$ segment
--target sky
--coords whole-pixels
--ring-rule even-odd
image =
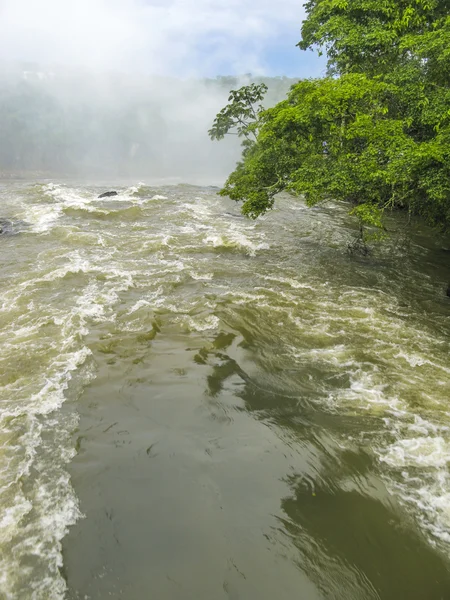
[[[63,65],[104,70],[121,70],[187,78],[191,77],[242,74],[246,73],[300,77],[319,76],[324,73],[325,62],[312,52],[302,52],[294,45],[299,41],[301,24],[305,14],[301,0],[0,0],[0,61],[31,61],[49,65]]]

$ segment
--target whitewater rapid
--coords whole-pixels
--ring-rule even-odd
[[[373,456],[385,487],[414,525],[444,556],[450,556],[450,423],[449,306],[441,291],[443,271],[437,242],[420,233],[407,251],[389,242],[371,258],[348,257],[345,244],[355,232],[344,207],[338,205],[309,210],[298,200],[282,197],[274,212],[255,222],[242,218],[235,204],[217,197],[213,188],[173,185],[119,187],[119,196],[98,200],[99,187],[52,182],[43,184],[8,183],[1,186],[2,216],[20,224],[15,235],[1,236],[2,264],[0,335],[1,346],[0,479],[0,597],[57,600],[65,597],[67,585],[64,575],[62,541],[72,525],[85,516],[71,481],[68,466],[77,454],[78,403],[98,373],[98,355],[110,353],[116,369],[123,368],[115,353],[121,344],[132,353],[141,335],[150,343],[160,330],[207,340],[226,331],[242,337],[242,344],[258,344],[257,359],[245,368],[250,380],[258,370],[261,388],[278,389],[300,403],[302,398],[324,414],[364,420],[364,429],[333,430],[329,434],[343,453],[361,449]]]

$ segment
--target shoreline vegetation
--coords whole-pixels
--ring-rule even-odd
[[[315,50],[328,56],[327,73],[323,78],[301,80],[292,86],[287,98],[272,108],[264,109],[262,103],[266,90],[264,84],[252,84],[230,92],[229,102],[217,115],[209,132],[211,139],[220,140],[230,133],[242,137],[242,158],[218,194],[242,203],[242,213],[254,219],[272,208],[276,195],[283,191],[303,196],[309,206],[328,200],[347,201],[352,207],[350,212],[359,221],[359,236],[354,250],[368,252],[367,242],[383,239],[387,235],[384,216],[394,210],[406,211],[409,220],[419,217],[448,237],[450,225],[450,54],[447,49],[450,36],[449,4],[447,0],[388,0],[382,3],[372,0],[311,0],[305,4],[307,16],[302,26],[299,47],[303,50]]]

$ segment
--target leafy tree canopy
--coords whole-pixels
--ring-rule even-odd
[[[292,87],[287,99],[266,111],[258,109],[249,128],[257,136],[255,141],[246,140],[242,158],[220,193],[243,203],[243,213],[255,218],[271,208],[276,194],[284,190],[303,195],[309,205],[328,199],[348,200],[355,205],[352,213],[369,226],[382,227],[382,212],[388,208],[403,208],[444,229],[450,225],[450,0],[311,0],[306,4],[307,18],[303,24],[300,48],[326,51],[328,58],[328,74],[325,78],[304,80]],[[235,100],[245,98],[246,89],[230,94],[230,104],[221,112],[237,118],[242,107]],[[233,123],[222,121],[221,136],[230,131]]]
[[[229,103],[218,114],[215,119],[212,127],[208,132],[212,140],[220,140],[227,134],[235,134],[241,137],[243,136],[248,139],[252,136],[257,139],[256,130],[256,126],[258,118],[263,111],[263,107],[260,103],[264,97],[268,89],[265,83],[258,84],[253,83],[236,90],[232,90],[228,99]]]

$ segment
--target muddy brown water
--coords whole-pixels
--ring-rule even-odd
[[[367,258],[350,257],[345,248],[356,232],[344,206],[330,205],[308,210],[299,199],[281,198],[273,212],[255,222],[242,219],[235,204],[217,197],[215,189],[188,185],[121,186],[118,197],[99,199],[100,187],[55,182],[42,184],[8,182],[0,186],[2,217],[16,224],[16,234],[0,237],[2,267],[0,328],[2,381],[0,447],[0,597],[9,599],[240,600],[330,600],[442,600],[450,598],[450,365],[449,356],[450,304],[444,293],[449,279],[448,256],[439,237],[421,226],[401,240],[395,236]]]

